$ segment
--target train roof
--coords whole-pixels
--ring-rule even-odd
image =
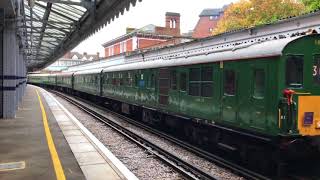
[[[37,77],[50,76],[54,76],[57,74],[52,74],[44,73],[46,74],[38,73],[36,74],[28,74],[29,77]]]
[[[70,76],[74,73],[72,72],[65,72],[61,73],[57,73],[56,76]]]
[[[89,74],[93,74],[102,73],[100,72],[104,69],[102,68],[96,68],[98,69],[93,69],[81,71],[75,72],[74,75]]]
[[[155,60],[145,61],[108,67],[102,70],[105,72],[132,70],[144,69],[165,67],[180,66],[196,64],[209,63],[224,61],[229,61],[257,58],[281,56],[284,48],[291,42],[299,38],[306,37],[304,36],[297,36],[288,38],[255,42],[249,44],[233,46],[227,47],[223,49],[213,49],[209,51],[203,52],[199,52],[198,54],[191,56],[186,56],[185,54],[177,55],[173,57],[164,56]]]

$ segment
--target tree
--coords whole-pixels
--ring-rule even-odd
[[[251,27],[263,24],[271,23],[279,19],[284,18],[291,16],[299,15],[305,11],[305,6],[301,3],[297,2],[294,0],[241,0],[237,2],[232,4],[225,10],[224,15],[219,21],[216,28],[213,33],[216,34],[222,33],[228,31],[246,27]]]
[[[306,6],[308,11],[310,11],[319,10],[320,8],[320,0],[301,0],[304,5]]]

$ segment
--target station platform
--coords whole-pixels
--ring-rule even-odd
[[[106,179],[110,180],[133,179],[137,179],[110,151],[87,130],[83,125],[48,92],[35,86],[28,85],[25,94],[14,119],[0,119],[0,179],[10,180],[21,179],[47,179],[45,180],[55,179],[59,180],[70,179],[80,180],[82,179],[95,180]]]

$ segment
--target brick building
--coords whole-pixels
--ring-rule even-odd
[[[229,6],[225,5],[223,8],[215,9],[205,9],[200,13],[198,22],[195,27],[192,36],[194,38],[204,38],[212,35],[212,31],[216,28],[217,24],[218,21],[220,20],[224,13],[224,10]]]
[[[123,53],[134,51],[138,49],[142,49],[149,48],[157,46],[158,47],[174,44],[180,43],[184,37],[181,37],[180,26],[180,13],[167,12],[165,16],[165,27],[156,26],[152,24],[150,24],[144,27],[139,29],[127,28],[127,31],[125,35],[119,37],[107,42],[102,45],[105,51],[105,57],[117,55]]]

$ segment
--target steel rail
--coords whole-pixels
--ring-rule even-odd
[[[270,180],[270,178],[243,167],[237,164],[218,156],[203,150],[190,144],[180,140],[172,136],[150,127],[132,119],[108,109],[92,103],[92,102],[83,99],[78,97],[73,97],[76,99],[80,101],[84,102],[113,115],[123,120],[127,121],[127,122],[145,130],[149,132],[167,140],[172,143],[176,144],[185,149],[213,163],[218,165],[219,166],[230,170],[235,173],[248,179],[255,179]],[[59,92],[56,93],[60,93],[65,99],[65,95]]]
[[[189,179],[200,180],[198,179],[210,180],[214,180],[218,178],[209,174],[187,162],[174,155],[162,148],[138,135],[127,128],[122,126],[106,117],[100,113],[96,112],[88,107],[57,91],[49,90],[51,92],[61,97],[82,110],[90,115],[96,119],[102,122],[116,131],[120,134],[127,138],[152,154],[173,168],[180,173],[185,177]]]

